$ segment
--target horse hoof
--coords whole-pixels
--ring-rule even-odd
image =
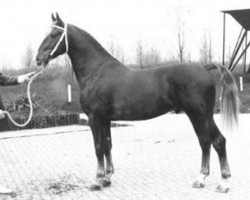
[[[216,189],[216,192],[223,193],[227,193],[228,192],[230,188],[229,179],[222,179],[218,185]]]
[[[105,187],[109,187],[111,185],[111,181],[109,180],[105,180],[105,178],[102,182],[102,186]]]
[[[205,184],[203,183],[205,182],[195,181],[192,186],[194,188],[204,188]]]
[[[229,187],[223,187],[222,185],[218,185],[216,189],[216,192],[223,193],[227,193],[229,191]]]
[[[90,191],[99,191],[103,188],[101,186],[96,184],[92,184],[89,188]]]
[[[10,195],[11,198],[16,198],[17,197],[17,193],[13,192],[11,192]]]

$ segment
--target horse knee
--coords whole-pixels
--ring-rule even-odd
[[[105,145],[104,152],[104,153],[106,156],[110,156],[111,152],[111,147],[112,146],[108,145],[106,147]]]
[[[102,146],[98,144],[95,146],[96,155],[99,159],[100,158],[104,156],[104,152]]]
[[[104,151],[105,155],[109,155],[112,148],[112,143],[111,138],[109,135],[106,139],[105,137],[104,143],[105,141],[104,146]]]
[[[203,140],[199,138],[199,142],[201,147],[204,152],[206,152],[210,151],[211,143],[211,141],[207,139],[205,140]]]
[[[222,135],[220,134],[219,136],[215,138],[212,142],[213,146],[218,153],[224,152],[225,150],[226,142],[226,138]]]

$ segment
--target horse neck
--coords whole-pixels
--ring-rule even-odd
[[[112,65],[112,66],[117,65],[117,66],[121,66],[121,64],[106,51],[95,39],[86,32],[78,28],[73,26],[69,26],[68,35],[69,45],[69,49],[68,54],[71,60],[72,66],[78,80],[79,81],[83,78],[91,75],[94,73],[98,72],[100,68],[106,68]]]

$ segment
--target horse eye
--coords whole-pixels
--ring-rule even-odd
[[[52,37],[50,38],[55,38],[59,33],[54,31],[52,31],[50,35]]]
[[[50,38],[54,38],[60,34],[60,32],[53,30],[52,31],[50,35],[52,37]]]

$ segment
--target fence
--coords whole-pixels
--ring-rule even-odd
[[[59,115],[47,116],[34,116],[31,121],[28,125],[22,128],[17,127],[14,125],[8,120],[7,123],[1,124],[0,129],[1,130],[17,130],[28,129],[41,128],[45,128],[57,126],[71,125],[76,124],[80,124],[87,125],[87,121],[79,118],[79,113],[73,113],[68,114]],[[16,118],[15,121],[17,121],[19,123],[23,123],[28,119],[22,118]]]

